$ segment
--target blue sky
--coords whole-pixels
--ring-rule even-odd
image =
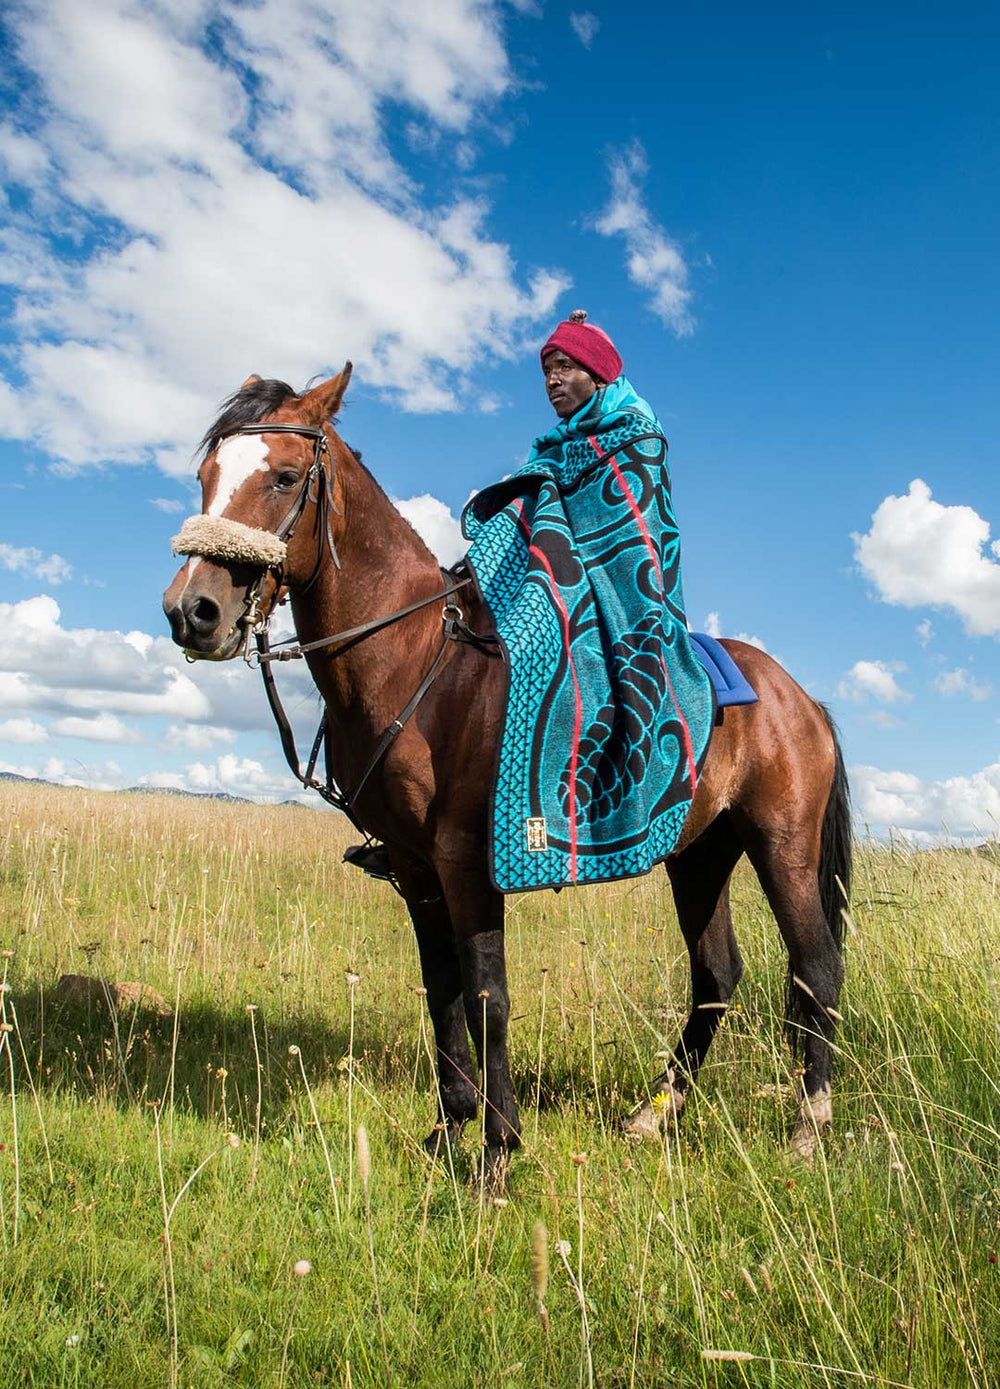
[[[553,323],[579,305],[613,335],[636,387],[652,401],[668,429],[691,626],[754,636],[839,717],[860,819],[882,832],[892,823],[915,838],[992,831],[1000,811],[1000,489],[996,486],[998,321],[997,16],[986,6],[783,6],[495,3],[228,3],[14,2],[5,11],[15,61],[0,92],[0,155],[6,186],[0,266],[6,321],[0,372],[0,549],[6,638],[0,664],[0,766],[99,786],[150,782],[285,796],[291,788],[253,676],[241,669],[187,669],[168,645],[158,598],[172,571],[168,537],[194,505],[190,452],[218,402],[252,370],[300,384],[353,358],[357,368],[342,431],[447,558],[454,557],[455,517],[470,492],[511,470],[549,419],[535,352]],[[307,723],[316,700],[296,672],[291,700]]]

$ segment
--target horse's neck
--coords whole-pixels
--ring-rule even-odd
[[[291,603],[298,637],[304,642],[319,639],[391,613],[444,587],[440,569],[433,555],[362,466],[353,462],[341,467],[338,500],[343,514],[336,528],[340,568],[335,567],[328,552],[315,585]],[[409,694],[410,670],[422,664],[428,644],[440,635],[440,608],[434,604],[362,640],[338,656],[322,651],[309,660],[313,677],[338,721],[380,723],[387,708]]]

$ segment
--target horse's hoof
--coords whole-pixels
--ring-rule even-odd
[[[478,1173],[487,1195],[494,1197],[502,1196],[505,1190],[511,1165],[511,1152],[506,1146],[486,1147],[481,1154]]]
[[[626,1135],[643,1140],[660,1139],[665,1132],[671,1116],[681,1114],[685,1105],[686,1095],[672,1086],[668,1086],[654,1098],[652,1102],[642,1105],[637,1111],[624,1121],[623,1126]]]
[[[811,1164],[815,1154],[820,1145],[821,1139],[816,1129],[810,1125],[798,1123],[794,1128],[788,1142],[786,1149],[786,1155],[791,1161]]]
[[[458,1126],[449,1122],[436,1125],[429,1135],[423,1141],[423,1147],[426,1153],[433,1158],[437,1158],[446,1154],[449,1148],[456,1144],[460,1135],[460,1130]]]
[[[823,1136],[832,1130],[832,1104],[829,1086],[824,1086],[811,1097],[803,1097],[800,1104],[798,1117],[792,1131],[786,1153],[794,1161],[810,1162],[821,1144]]]

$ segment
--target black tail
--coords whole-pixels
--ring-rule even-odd
[[[820,705],[834,741],[835,765],[821,833],[821,848],[818,875],[822,906],[838,949],[843,948],[843,911],[849,904],[852,858],[852,838],[849,787],[837,730],[829,710]]]
[[[824,705],[819,704],[834,741],[835,756],[834,771],[822,824],[818,881],[821,904],[839,955],[843,947],[844,924],[843,909],[848,906],[852,858],[852,840],[849,787],[837,730],[831,715]],[[796,983],[790,965],[785,990],[787,1037],[794,1055],[800,1055],[805,1033],[816,1029],[815,1005],[802,992]],[[820,1026],[823,1031],[832,1026],[827,1018]]]

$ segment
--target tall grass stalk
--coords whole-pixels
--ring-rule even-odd
[[[257,1004],[248,1004],[246,1010],[250,1019],[251,1035],[255,1062],[256,1094],[254,1129],[254,1146],[250,1186],[251,1193],[256,1182],[260,1153],[263,1095],[262,1089],[263,1073],[256,1028]]]
[[[11,1128],[13,1150],[14,1180],[13,1245],[18,1246],[20,1223],[20,1153],[14,1059],[11,1043],[13,1024],[7,1019],[7,996],[10,989],[7,976],[12,952],[4,951],[3,956],[3,976],[0,982],[0,1050],[6,1049],[9,1073],[10,1088]]]
[[[581,1344],[579,1374],[579,1383],[583,1384],[585,1376],[588,1386],[592,1389],[594,1381],[593,1362],[591,1353],[589,1323],[586,1299],[581,1282],[575,1274],[569,1263],[569,1255],[571,1248],[568,1241],[558,1241],[555,1246],[557,1254],[563,1265],[580,1311],[581,1323]]]
[[[320,1120],[311,1088],[305,1070],[300,1048],[293,1043],[289,1048],[289,1054],[297,1061],[300,1073],[307,1096],[311,1114],[319,1139],[323,1154],[329,1184],[333,1200],[337,1224],[341,1224],[341,1215],[336,1180],[334,1176],[329,1150]]]
[[[354,1153],[355,1133],[353,1119],[355,1000],[355,987],[359,981],[359,976],[352,971],[348,971],[346,978],[349,994],[349,1032],[347,1062],[347,1124],[349,1140],[347,1145],[348,1151],[348,1191],[347,1206],[349,1214],[353,1210]]]
[[[169,1141],[173,1143],[173,1132],[175,1108],[175,1087],[177,1055],[180,1032],[181,1002],[181,971],[178,970],[175,983],[175,1000],[173,1012],[170,1063],[168,1075],[169,1112]]]
[[[19,1239],[20,1219],[20,1158],[18,1124],[14,1064],[10,1038],[13,1028],[11,1023],[4,1021],[0,1023],[0,1050],[6,1050],[10,1081],[10,1100],[14,1174],[14,1199],[12,1244],[16,1247]]]
[[[18,1019],[16,1006],[11,998],[10,1005],[14,1031],[17,1038],[24,1068],[24,1073],[28,1081],[43,1143],[50,1186],[54,1184],[55,1178],[50,1147],[43,1109],[27,1055]]]
[[[549,971],[549,966],[542,966],[541,973],[542,982],[541,987],[538,1032],[536,1078],[534,1104],[534,1138],[537,1139],[539,1123],[544,1047],[546,995]]]
[[[360,1124],[357,1131],[357,1151],[358,1169],[363,1187],[366,1227],[374,1293],[387,1385],[391,1385],[392,1380],[375,1252],[369,1184],[370,1170],[370,1150],[366,1127]]]

